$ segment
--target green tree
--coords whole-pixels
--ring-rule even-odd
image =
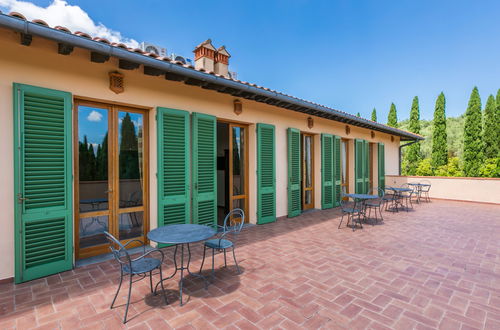
[[[483,160],[483,154],[482,147],[483,149],[482,136],[482,122],[481,101],[477,87],[474,87],[470,97],[465,116],[464,133],[464,150],[463,154],[464,170],[465,175],[469,177],[476,177],[480,175],[480,170]]]
[[[432,176],[433,174],[433,170],[431,164],[431,159],[427,158],[425,159],[423,159],[419,164],[416,171],[416,175],[421,176]]]
[[[356,116],[358,117],[361,117],[360,111],[359,113],[358,111]]]
[[[397,128],[398,127],[397,112],[396,107],[394,103],[391,103],[390,112],[389,110],[387,125],[393,127]]]
[[[420,142],[416,142],[408,146],[408,150],[405,154],[406,162],[405,161],[407,175],[416,175],[416,171],[419,163],[422,158],[420,148]],[[409,127],[409,131],[420,135],[420,120],[419,105],[419,101],[416,95],[413,100],[411,109],[410,114]]]
[[[108,134],[106,133],[101,144],[99,145],[97,149],[96,162],[96,176],[98,180],[107,180],[108,178]]]
[[[498,157],[499,150],[500,136],[498,136],[497,128],[499,124],[498,124],[496,116],[497,108],[495,99],[493,95],[490,95],[487,100],[484,113],[483,134],[484,152],[484,156],[486,159]]]
[[[372,111],[371,118],[372,121],[377,122],[377,115],[375,107]]]
[[[432,141],[432,162],[431,162],[433,169],[436,169],[443,165],[447,165],[448,161],[448,156],[447,133],[446,126],[445,101],[446,103],[444,93],[441,92],[436,101],[435,107],[433,124]]]
[[[134,124],[129,113],[126,113],[121,123],[120,135],[121,135],[119,150],[120,154],[119,159],[119,167],[120,179],[139,179],[139,168],[138,139],[136,133]]]

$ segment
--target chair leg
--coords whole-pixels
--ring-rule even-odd
[[[384,221],[381,211],[381,207],[379,206],[378,208],[380,216],[381,216],[381,220]]]
[[[222,250],[224,251],[224,258],[225,266],[223,267],[227,268],[227,264],[226,253],[226,249]]]
[[[113,306],[115,302],[121,287],[123,279],[123,270],[121,270],[120,280],[119,285],[118,287],[115,295],[111,305],[110,308],[111,309],[113,309]]]
[[[233,244],[233,248],[232,251],[234,260],[237,270],[238,274],[241,274],[241,272],[236,259],[235,254],[235,248]]]
[[[341,220],[339,224],[338,229],[340,229],[343,219],[344,215],[344,213],[342,213]]]
[[[127,321],[127,317],[130,301],[132,286],[132,279],[133,275],[131,274],[130,273],[129,282],[129,289],[127,301],[125,315],[124,314],[124,319],[123,323],[125,324]]]
[[[151,293],[153,293],[153,285],[152,276],[152,272],[151,270],[149,275],[151,276],[149,276],[150,282]]]
[[[162,269],[162,265],[160,265],[159,268],[160,278],[160,282],[162,289],[164,297],[165,304],[168,305],[168,302],[166,293],[163,283]]]
[[[212,281],[213,281],[215,277],[214,272],[215,274],[214,266],[215,250],[216,249],[212,249],[212,264],[211,275]]]
[[[204,245],[203,257],[199,272],[201,274],[205,259],[206,251],[206,246]]]

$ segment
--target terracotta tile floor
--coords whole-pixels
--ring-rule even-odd
[[[446,201],[435,201],[417,206],[413,212],[384,213],[385,223],[375,226],[365,225],[364,230],[338,229],[339,210],[309,212],[294,219],[281,219],[276,223],[245,229],[236,252],[244,274],[237,276],[231,261],[229,269],[218,269],[216,281],[206,291],[199,280],[187,281],[187,290],[190,298],[185,306],[179,307],[177,282],[170,280],[167,285],[170,304],[165,306],[161,298],[150,295],[147,280],[135,283],[128,327],[139,329],[187,328],[268,329],[272,328],[295,329],[313,328],[428,329],[500,329],[500,206]],[[111,310],[109,306],[117,284],[117,266],[111,262],[103,262],[19,285],[0,284],[0,328],[120,328],[124,306]],[[195,245],[193,268],[200,265],[201,245]],[[119,304],[125,303],[126,284],[119,297]],[[217,268],[224,263],[220,254],[216,259]],[[168,273],[172,266],[170,259],[163,269]]]

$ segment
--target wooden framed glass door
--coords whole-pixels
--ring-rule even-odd
[[[89,257],[109,252],[103,232],[107,231],[124,243],[132,239],[139,239],[145,242],[145,235],[149,227],[147,207],[148,203],[148,168],[147,111],[124,106],[76,100],[75,107],[75,243],[77,259]],[[139,244],[129,244],[130,248]]]
[[[229,209],[240,208],[247,214],[248,208],[248,148],[247,144],[248,138],[248,126],[243,124],[229,123],[229,204]],[[244,222],[249,222],[248,214]]]
[[[314,208],[314,135],[305,133],[302,133],[302,156],[301,154],[302,162],[302,209],[305,210]]]

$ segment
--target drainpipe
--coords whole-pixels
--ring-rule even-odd
[[[413,144],[419,141],[417,140],[413,140],[415,141],[412,141],[403,145],[400,145],[399,148],[399,176],[401,176],[401,169],[402,153],[402,148]]]

